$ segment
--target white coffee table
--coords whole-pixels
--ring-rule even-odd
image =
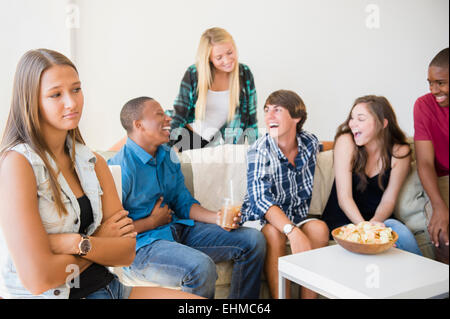
[[[285,299],[285,291],[286,279],[295,282],[328,298],[341,298],[350,299],[373,298],[377,299],[390,298],[439,298],[448,297],[449,287],[449,266],[439,262],[394,248],[377,255],[363,255],[350,252],[338,245],[326,247],[279,258],[279,295],[281,299]]]

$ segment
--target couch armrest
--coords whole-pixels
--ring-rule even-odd
[[[334,145],[334,141],[321,141],[319,145],[320,149],[320,152],[325,152],[333,149]]]

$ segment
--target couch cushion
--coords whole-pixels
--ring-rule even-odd
[[[188,189],[191,194],[191,195],[195,197],[194,194],[193,175],[192,168],[190,163],[181,162],[180,164],[182,173],[184,177],[184,180],[186,188]]]
[[[434,252],[427,229],[425,210],[425,206],[427,201],[426,196],[418,175],[415,162],[413,162],[411,166],[411,170],[405,181],[405,182],[399,194],[395,209],[394,210],[394,217],[403,222],[414,234],[419,247],[425,257],[434,259]]]
[[[200,149],[184,151],[179,155],[182,163],[186,165],[190,164],[192,170],[194,194],[193,195],[201,204],[204,207],[211,210],[219,210],[224,197],[230,197],[230,181],[232,181],[233,187],[233,199],[238,202],[242,202],[246,192],[246,168],[247,170],[246,156],[248,145],[228,145],[222,145]]]
[[[411,166],[411,170],[405,181],[404,185],[400,191],[394,211],[394,216],[407,225],[409,229],[415,233],[426,229],[426,220],[424,210],[425,205],[427,200],[426,199],[425,193],[419,178],[415,162]]]
[[[309,215],[322,215],[329,197],[332,187],[334,180],[333,153],[332,149],[324,152],[320,152],[317,157],[317,162],[314,175],[314,181],[311,202],[309,210]]]

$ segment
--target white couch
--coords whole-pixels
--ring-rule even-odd
[[[228,196],[230,191],[229,180],[233,180],[233,198],[242,200],[246,191],[246,159],[247,145],[223,145],[212,148],[186,151],[178,155],[185,178],[185,184],[195,198],[205,207],[212,210],[219,210],[223,196]],[[411,229],[415,236],[424,255],[430,258],[434,258],[432,247],[427,231],[424,207],[427,201],[415,167],[415,162],[413,162],[411,171],[399,196],[394,215]],[[319,154],[315,173],[312,200],[310,208],[310,214],[320,216],[326,204],[334,179],[332,151],[326,151]],[[216,298],[227,298],[231,279],[232,262],[224,262],[217,264],[218,279],[216,283]],[[112,269],[126,285],[141,285],[148,286],[154,284],[129,278],[118,268]],[[120,168],[112,168],[113,174],[119,194],[121,194],[120,179]],[[269,298],[268,288],[263,278],[260,297]],[[249,222],[245,226],[259,228],[259,222]],[[109,152],[99,152],[108,159],[115,153]],[[297,295],[294,291],[293,296]]]

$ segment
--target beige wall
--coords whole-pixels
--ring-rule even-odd
[[[232,33],[238,46],[241,61],[249,65],[254,73],[259,102],[258,107],[260,126],[264,126],[262,108],[265,98],[273,91],[281,88],[296,90],[305,101],[309,113],[305,128],[315,133],[321,139],[332,139],[336,128],[345,118],[354,99],[365,94],[385,95],[394,106],[401,126],[409,136],[413,134],[412,109],[415,99],[428,91],[426,79],[427,64],[440,49],[448,46],[449,29],[448,0],[225,0],[169,0],[165,1],[131,0],[73,0],[79,10],[79,28],[72,29],[72,38],[66,25],[68,19],[73,19],[73,10],[66,15],[66,0],[0,0],[0,37],[2,45],[0,52],[0,128],[3,129],[9,106],[13,73],[18,59],[27,49],[41,47],[56,49],[73,57],[79,69],[85,96],[85,111],[80,125],[84,136],[89,145],[96,149],[106,149],[124,134],[119,121],[119,113],[122,105],[131,98],[143,95],[154,97],[166,108],[171,108],[185,69],[193,62],[200,35],[209,26],[222,26]]]

